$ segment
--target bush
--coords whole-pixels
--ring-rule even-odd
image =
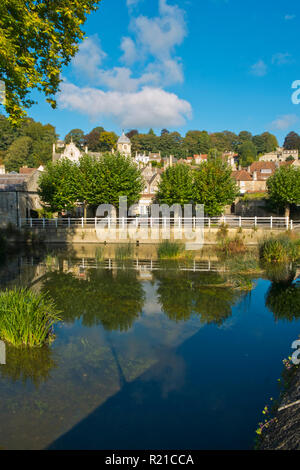
[[[40,347],[44,344],[53,340],[53,325],[61,320],[54,304],[52,300],[48,299],[44,294],[36,294],[29,290],[23,289],[14,289],[12,290],[6,290],[0,293],[0,338],[16,347],[25,346],[33,347],[36,346]]]
[[[296,261],[299,257],[299,247],[297,242],[294,242],[288,238],[284,237],[280,238],[271,238],[263,242],[260,246],[260,258],[265,261],[269,263],[275,262],[282,263],[292,261]]]
[[[166,240],[159,245],[157,255],[158,253],[158,258],[163,259],[172,258],[176,258],[180,256],[183,253],[184,249],[184,245],[181,243],[175,242],[171,242],[168,240]]]
[[[242,238],[237,235],[236,235],[234,239],[226,239],[222,242],[221,243],[221,247],[222,251],[226,254],[236,254],[245,253],[247,249]]]

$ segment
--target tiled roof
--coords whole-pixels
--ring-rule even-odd
[[[258,162],[253,162],[250,167],[251,174],[254,171],[260,171],[263,169],[270,169],[275,171],[276,170],[276,166],[275,162],[257,161]]]
[[[239,171],[234,171],[233,170],[232,175],[236,180],[237,181],[252,181],[252,178],[250,174],[245,170],[237,170]]]
[[[19,169],[19,173],[22,174],[27,174],[29,175],[35,172],[38,169],[34,168],[23,167]]]

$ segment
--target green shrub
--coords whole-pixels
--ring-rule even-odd
[[[30,290],[22,289],[14,289],[12,290],[6,290],[0,293],[0,338],[16,347],[25,346],[34,347],[35,345],[39,347],[53,339],[53,325],[61,320],[60,316],[52,300],[48,299],[44,294],[36,294]]]
[[[184,249],[184,245],[181,243],[175,242],[171,242],[168,240],[161,242],[158,248],[157,255],[158,253],[158,258],[163,259],[172,258],[176,258],[180,256],[183,253]]]

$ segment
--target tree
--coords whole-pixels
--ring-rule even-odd
[[[274,174],[267,180],[268,193],[271,200],[274,205],[280,208],[285,209],[285,216],[288,217],[290,216],[290,204],[300,204],[300,169],[296,168],[291,165],[286,165],[288,166],[283,166],[276,170]]]
[[[177,165],[170,167],[162,174],[157,193],[156,198],[160,204],[168,204],[170,207],[174,204],[180,204],[182,207],[184,204],[188,204],[192,202],[193,187],[192,172],[189,166],[185,164],[177,164]]]
[[[297,133],[293,132],[290,132],[286,137],[284,143],[284,149],[289,150],[298,149],[300,152],[300,137]]]
[[[101,148],[101,146],[100,137],[101,133],[105,131],[103,127],[100,126],[95,128],[88,134],[84,136],[84,142],[87,146],[89,150],[93,152],[100,152]]]
[[[126,196],[128,205],[129,206],[138,202],[141,194],[144,188],[144,183],[140,171],[130,157],[126,157],[118,153],[116,154],[106,154],[101,157],[99,169],[102,189],[101,190],[102,198],[100,203],[107,204],[112,204],[115,208],[119,208],[119,197]]]
[[[54,212],[74,209],[78,203],[83,204],[85,209],[89,206],[95,207],[101,204],[111,204],[119,208],[119,196],[127,196],[129,206],[139,201],[140,195],[143,189],[143,181],[140,171],[134,163],[131,158],[122,156],[118,153],[114,155],[110,154],[105,154],[101,158],[97,158],[87,155],[80,158],[79,164],[71,162],[67,159],[62,159],[55,163],[50,163],[45,171],[41,176],[39,183],[40,187],[39,193],[43,202]]]
[[[230,166],[225,163],[220,159],[216,159],[201,164],[199,168],[194,172],[193,199],[195,203],[202,204],[204,205],[205,214],[209,216],[217,216],[221,215],[226,205],[231,205],[234,201],[238,193],[235,181],[232,178]]]
[[[118,138],[116,134],[113,132],[104,131],[100,133],[99,140],[99,148],[101,152],[109,152],[113,149],[116,149],[116,146]]]
[[[71,142],[71,140],[79,147],[83,146],[85,141],[84,134],[84,132],[80,129],[72,129],[65,137],[65,143],[67,143],[67,144]]]
[[[256,148],[258,154],[263,154],[271,152],[275,150],[278,146],[278,142],[276,137],[268,132],[265,132],[260,135],[257,135],[252,138],[252,141]]]
[[[42,173],[39,182],[39,194],[44,204],[53,212],[60,212],[74,209],[78,200],[78,166],[74,163],[67,159],[62,159],[57,162],[48,164],[46,171]]]
[[[184,147],[190,156],[197,154],[207,154],[209,150],[212,146],[211,140],[209,134],[205,131],[187,131],[184,141]]]
[[[256,160],[257,155],[257,151],[255,145],[252,143],[254,142],[246,141],[244,143],[240,145],[238,149],[239,159],[239,163],[243,166],[248,166]]]
[[[97,5],[100,0],[78,0],[71,2],[56,0],[49,1],[35,0],[2,0],[0,4],[0,79],[4,81],[6,90],[5,108],[10,117],[11,122],[18,123],[25,114],[25,109],[30,107],[34,103],[28,96],[33,88],[45,93],[47,102],[55,109],[56,105],[54,97],[59,88],[61,70],[63,66],[67,65],[78,50],[78,44],[84,37],[84,32],[80,29],[86,20],[86,16],[97,9]]]
[[[223,152],[226,151],[232,151],[236,149],[236,146],[239,140],[238,136],[234,133],[229,131],[222,131],[224,132],[219,132],[211,134],[210,137],[212,143],[211,147],[216,147],[218,150]]]
[[[18,172],[20,167],[25,165],[34,166],[34,162],[29,157],[31,153],[32,147],[32,138],[25,136],[21,136],[16,139],[10,146],[7,151],[4,161],[7,171],[14,171]]]

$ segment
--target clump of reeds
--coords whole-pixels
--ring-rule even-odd
[[[37,294],[29,290],[23,289],[15,289],[11,290],[6,290],[0,293],[0,339],[6,341],[16,347],[26,346],[31,347],[39,347],[46,343],[50,342],[54,339],[53,328],[55,323],[61,321],[59,314],[52,300],[48,299],[44,294]]]
[[[166,241],[161,242],[157,250],[158,258],[163,259],[172,259],[180,257],[183,254],[184,250],[184,246],[182,243],[176,242],[171,242],[168,240],[164,240]]]
[[[231,254],[239,254],[244,253],[248,250],[242,238],[237,235],[233,238],[234,239],[227,238],[221,242],[221,249],[226,255]]]
[[[115,251],[115,259],[118,260],[125,260],[132,259],[134,256],[134,245],[130,243],[129,243],[117,247]]]
[[[299,258],[299,244],[286,237],[279,238],[271,238],[266,240],[261,243],[260,248],[260,258],[264,261],[271,263],[273,262],[280,263],[295,261]]]

